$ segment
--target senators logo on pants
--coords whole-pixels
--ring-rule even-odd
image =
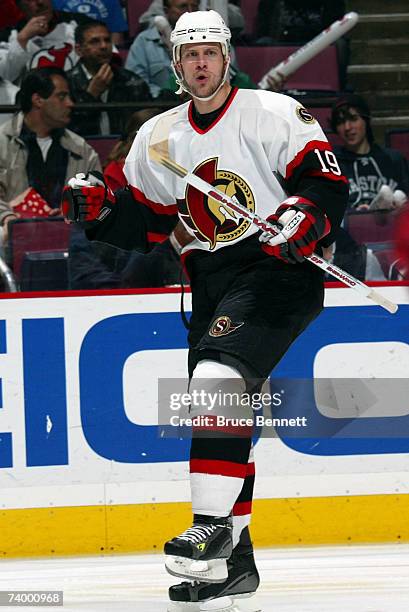
[[[213,337],[225,336],[231,333],[245,324],[243,322],[239,323],[233,323],[230,318],[231,317],[225,316],[219,316],[213,323],[209,331],[209,335]]]
[[[224,204],[213,199],[200,192],[194,187],[187,185],[185,201],[181,205],[181,215],[184,222],[201,242],[208,242],[210,250],[215,249],[217,243],[233,241],[244,234],[251,225],[249,221],[238,217],[237,213],[228,209]],[[236,200],[250,211],[254,212],[255,208],[253,193],[246,181],[235,173],[225,170],[217,170],[218,158],[213,158],[203,162],[195,168],[194,173],[230,197]]]

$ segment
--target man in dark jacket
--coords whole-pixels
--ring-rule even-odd
[[[370,111],[366,101],[360,96],[353,94],[342,98],[333,106],[331,118],[331,128],[339,135],[343,142],[342,146],[334,147],[334,151],[339,162],[343,173],[349,180],[350,193],[349,198],[349,209],[360,210],[389,209],[401,205],[405,200],[405,195],[409,194],[409,170],[407,161],[400,152],[380,146],[375,143],[371,126]]]
[[[108,102],[134,102],[151,100],[148,86],[142,79],[131,72],[117,65],[113,59],[113,52],[111,35],[106,25],[101,22],[94,21],[89,23],[79,24],[75,32],[76,51],[80,59],[73,69],[67,73],[74,101],[83,103]],[[74,112],[73,125],[74,129],[83,135],[106,134],[122,133],[132,110],[123,111],[113,110],[106,112],[93,110],[79,111]]]

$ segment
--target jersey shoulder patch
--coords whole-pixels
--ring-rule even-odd
[[[301,105],[297,105],[295,110],[297,118],[304,123],[309,124],[313,124],[317,122],[313,115],[308,111]]]

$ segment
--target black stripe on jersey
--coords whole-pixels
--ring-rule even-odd
[[[250,475],[245,478],[241,491],[235,503],[239,503],[251,501],[253,497],[253,492],[255,480],[255,475]]]
[[[247,465],[251,446],[252,438],[234,438],[224,437],[223,439],[207,438],[198,438],[192,437],[190,458],[192,459],[229,461],[235,463]]]
[[[332,243],[342,220],[348,203],[349,188],[347,179],[341,174],[337,166],[336,158],[329,143],[322,141],[311,141],[305,148],[296,155],[294,159],[287,167],[286,183],[288,195],[306,198],[321,209],[327,216],[331,224],[331,231],[321,243],[325,246]]]

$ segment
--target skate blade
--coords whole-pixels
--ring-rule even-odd
[[[183,557],[168,556],[165,557],[165,565],[167,572],[176,577],[186,578],[189,580],[197,580],[203,582],[213,583],[224,582],[228,576],[227,564],[225,559],[221,559],[205,561],[196,561]]]
[[[168,612],[241,612],[240,608],[238,608],[230,597],[223,597],[218,600],[214,600],[207,602],[190,603],[174,602],[167,608]]]
[[[251,603],[246,600],[246,604],[242,599],[238,600],[236,597],[233,599],[229,597],[224,597],[205,602],[192,603],[174,602],[168,604],[167,612],[262,612],[262,608],[255,602]]]

